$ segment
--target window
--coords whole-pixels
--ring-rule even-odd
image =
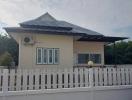
[[[101,62],[101,55],[99,54],[90,54],[90,60],[97,64],[100,64]]]
[[[87,64],[87,63],[89,60],[89,54],[78,54],[78,64]]]
[[[59,49],[54,49],[54,63],[57,64],[59,63]]]
[[[47,55],[47,49],[43,48],[43,64],[47,64],[47,57],[48,53]]]
[[[42,48],[38,48],[37,51],[37,64],[42,64]]]
[[[48,64],[53,64],[53,49],[48,49]]]
[[[78,54],[78,64],[87,64],[89,62],[87,61],[92,61],[96,64],[101,64],[101,54]]]
[[[37,64],[58,64],[59,62],[59,49],[57,48],[37,48]]]

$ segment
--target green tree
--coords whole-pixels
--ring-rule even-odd
[[[127,41],[129,42],[117,42],[115,45],[115,49],[113,44],[105,46],[105,63],[108,64],[115,64],[113,63],[120,64],[132,64],[132,41]]]
[[[18,64],[18,45],[15,40],[7,35],[3,36],[4,35],[0,35],[0,56],[4,54],[5,52],[9,52],[7,53],[11,54],[12,57],[16,65]]]
[[[129,63],[132,64],[132,41],[129,41],[128,44],[127,48],[125,50],[125,56],[124,54],[125,58],[125,63]]]
[[[3,66],[8,66],[8,67],[12,65],[13,59],[10,53],[6,52],[0,56],[0,65]]]

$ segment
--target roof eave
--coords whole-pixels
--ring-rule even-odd
[[[81,33],[68,31],[57,31],[51,30],[53,31],[38,29],[31,29],[18,27],[12,28],[14,27],[6,27],[3,29],[5,29],[7,33],[15,32],[16,33],[28,33],[26,32],[31,33],[36,33],[45,34],[60,35],[76,36],[81,36],[81,38],[77,41],[88,41],[103,42],[110,42],[111,43],[116,41],[128,39],[128,37],[115,37],[111,36],[97,35],[89,35],[85,33]]]
[[[23,28],[22,30],[20,27],[20,29],[8,27],[3,28],[5,29],[7,33],[15,32],[16,33],[25,33],[29,32],[30,33],[34,33],[47,34],[61,35],[77,36],[85,36],[85,33],[80,33],[72,32],[68,32],[64,31],[66,32],[58,31],[53,31],[43,30],[39,30],[33,29],[35,30],[25,29]]]
[[[92,36],[90,37],[84,37],[86,38],[83,37],[78,40],[79,41],[89,41],[102,42],[107,42],[111,43],[122,40],[129,39],[128,37],[120,37],[106,36],[99,37],[97,36]]]

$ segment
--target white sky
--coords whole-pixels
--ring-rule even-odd
[[[17,24],[18,23],[35,18],[45,13],[46,12],[48,12],[57,19],[60,20],[64,20],[80,26],[88,28],[101,33],[105,35],[122,36],[128,36],[132,35],[132,0],[0,0],[0,22],[5,23],[10,26],[16,26]]]

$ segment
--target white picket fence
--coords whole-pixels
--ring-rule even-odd
[[[67,68],[63,69],[29,69],[31,70],[26,69],[10,70],[6,69],[0,70],[0,90],[3,91],[13,91],[30,90],[49,89],[66,88],[86,87],[105,86],[125,85],[132,85],[132,68],[74,68],[76,69],[68,68],[70,69]]]

